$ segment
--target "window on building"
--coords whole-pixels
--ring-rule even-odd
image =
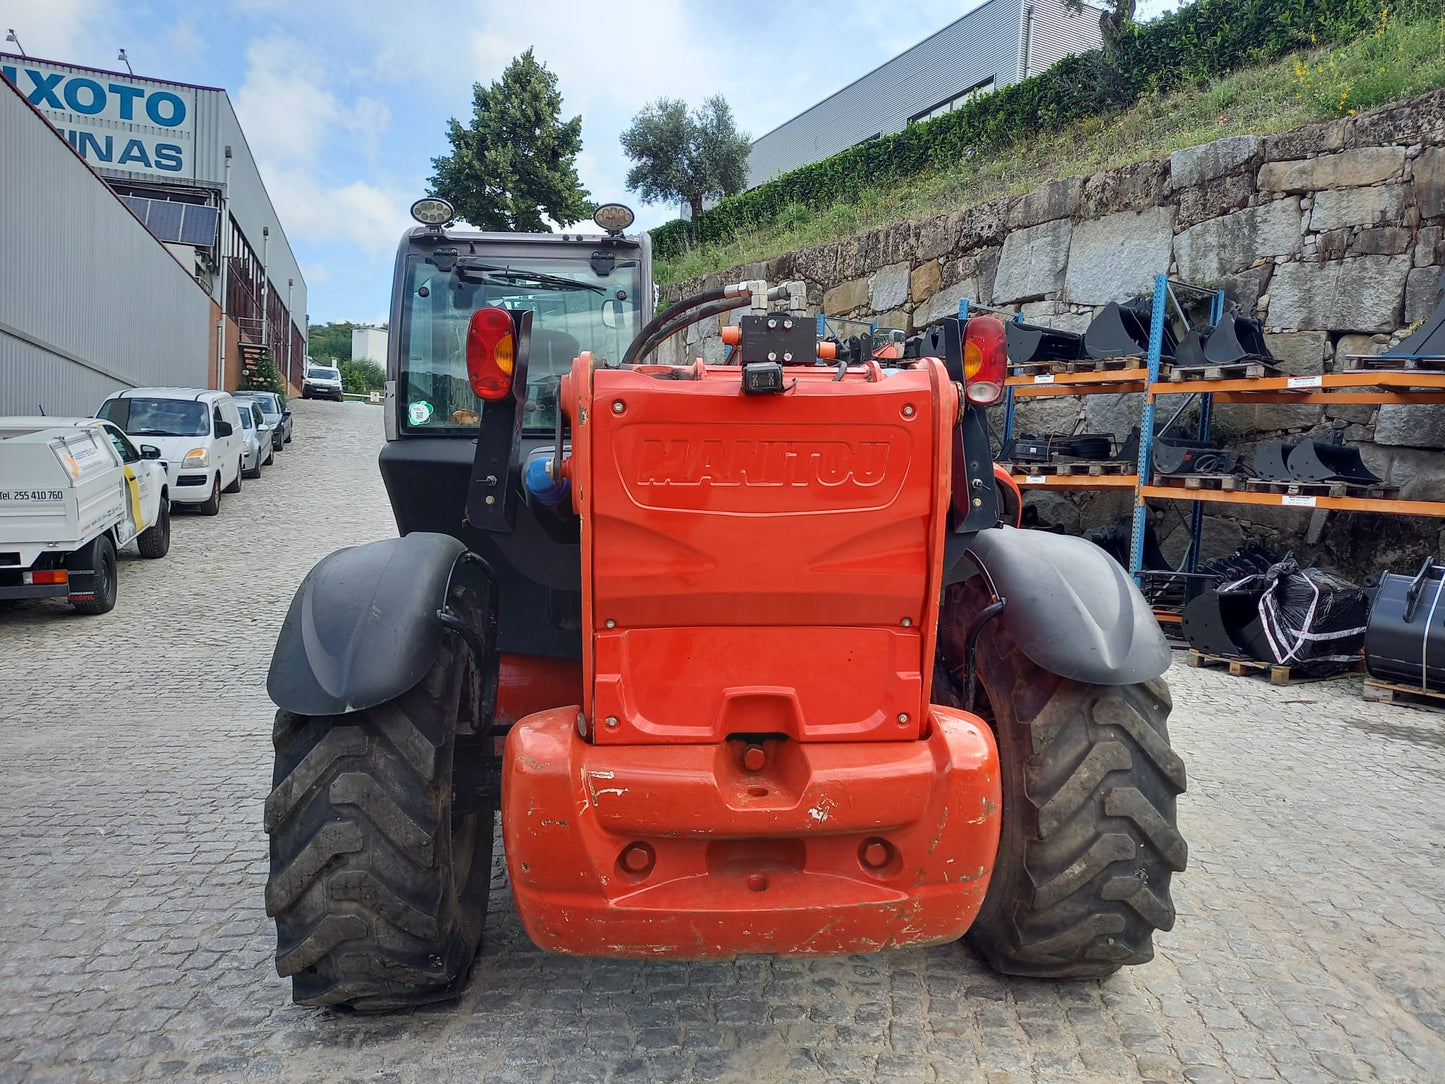
[[[992,91],[995,87],[995,77],[991,76],[964,91],[910,117],[909,123],[921,122],[956,110],[972,98]]]

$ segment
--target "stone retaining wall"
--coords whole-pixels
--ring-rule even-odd
[[[1037,189],[919,221],[900,221],[858,236],[668,287],[665,302],[722,281],[803,279],[810,304],[829,314],[915,330],[956,311],[962,297],[1023,312],[1030,321],[1079,331],[1106,302],[1150,292],[1154,275],[1165,268],[1187,281],[1224,289],[1233,308],[1263,320],[1270,348],[1290,374],[1316,374],[1351,367],[1347,354],[1379,353],[1433,309],[1445,259],[1445,91],[1435,91],[1389,107],[1268,137],[1236,136],[1101,173],[1052,181]],[[1215,410],[1215,434],[1245,450],[1285,433],[1342,431],[1373,471],[1410,499],[1445,500],[1445,406],[1220,405]],[[1292,510],[1229,505],[1229,514],[1207,516],[1205,556],[1227,552],[1249,538],[1321,556],[1355,570],[1411,560],[1441,546],[1440,521],[1342,514],[1309,516]],[[1081,414],[1091,431],[1124,435],[1139,416],[1138,396],[1098,396],[1019,401],[1017,431],[1069,430]],[[1074,529],[1109,522],[1127,510],[1129,496],[1118,492],[1073,497],[1044,492],[1029,495],[1045,519]],[[721,360],[720,324],[710,321],[667,343],[661,360],[678,363],[695,356]],[[1180,518],[1167,508],[1155,517],[1170,557],[1184,552]]]

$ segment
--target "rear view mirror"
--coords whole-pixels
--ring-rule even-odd
[[[161,458],[161,450],[154,445],[144,444],[139,445],[139,451],[142,459],[147,460],[157,460]]]
[[[233,434],[234,430],[232,424],[223,420],[216,423],[216,436],[219,438],[227,437]]]
[[[601,313],[604,325],[610,329],[615,329],[619,327],[625,310],[622,302],[615,299],[609,299],[603,302]]]

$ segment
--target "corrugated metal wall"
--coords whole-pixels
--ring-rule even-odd
[[[210,336],[210,297],[8,82],[0,80],[0,227],[4,257],[0,262],[0,414],[34,413],[39,405],[49,414],[91,414],[107,394],[122,387],[170,384],[207,386]]]
[[[752,187],[790,169],[826,158],[871,137],[901,131],[912,118],[992,77],[999,88],[1018,81],[1023,45],[1023,0],[991,0],[754,142],[749,161],[749,183]],[[1088,6],[1077,16],[1066,11],[1059,0],[1033,0],[1035,11],[1030,69],[1035,74],[1069,53],[1099,45],[1098,11]]]
[[[1090,51],[1102,46],[1102,35],[1099,22],[1100,9],[1087,6],[1077,12],[1068,10],[1060,0],[1032,0],[1025,6],[1033,8],[1033,32],[1028,54],[1028,71],[1020,74],[1022,78],[1042,73],[1060,60],[1074,53]]]

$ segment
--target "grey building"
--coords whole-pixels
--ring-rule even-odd
[[[306,355],[306,285],[254,161],[226,91],[15,55],[0,54],[0,74],[123,202],[216,304],[209,342],[197,345],[209,355],[209,385],[234,389],[246,358],[270,351],[283,375],[298,386]]]
[[[1041,73],[1066,56],[1101,46],[1100,8],[1084,5],[1081,11],[1071,11],[1059,0],[989,0],[936,33],[754,141],[749,161],[749,185],[756,186],[779,174],[825,158],[867,140],[902,130],[906,125],[956,109],[972,97]]]

